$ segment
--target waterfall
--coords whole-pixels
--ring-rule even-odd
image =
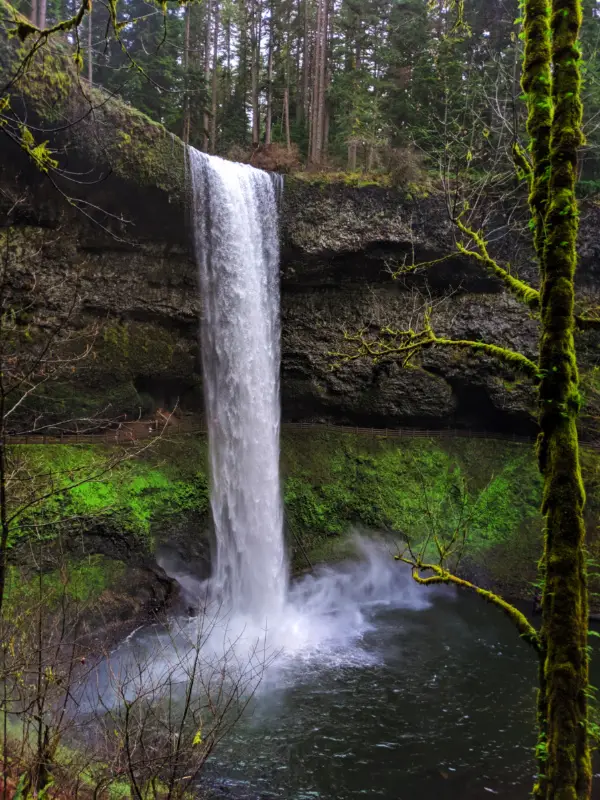
[[[211,503],[216,539],[216,560],[212,582],[218,596],[234,613],[249,616],[260,623],[284,608],[287,584],[279,471],[279,443],[280,421],[279,378],[280,355],[278,197],[282,186],[281,177],[205,154],[189,147],[189,161],[193,198],[193,222],[196,256],[199,268],[202,309],[201,335],[206,418],[208,429],[211,476]]]

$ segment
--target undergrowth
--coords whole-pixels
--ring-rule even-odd
[[[422,540],[434,524],[441,535],[448,535],[464,515],[469,518],[466,559],[492,580],[521,595],[534,580],[541,539],[541,519],[539,513],[541,486],[532,445],[485,440],[453,439],[385,439],[330,432],[314,433],[285,431],[282,440],[282,473],[288,542],[295,569],[345,556],[349,547],[348,531],[357,528],[385,531],[416,541]],[[93,469],[95,461],[104,457],[103,449],[93,446],[23,446],[31,468],[41,472],[50,468],[63,476],[66,490],[29,513],[15,538],[27,536],[30,524],[55,516],[78,516],[117,530],[142,542],[146,551],[153,550],[154,529],[167,530],[179,520],[191,518],[202,537],[209,527],[209,482],[206,461],[207,444],[203,438],[182,437],[173,442],[162,442],[142,459],[123,462],[105,479],[67,490],[69,476]],[[596,484],[600,485],[600,458],[593,450],[583,452],[584,475],[588,489],[587,519],[591,554],[600,555],[595,533],[600,507],[594,500]],[[75,585],[102,586],[103,563],[89,561]]]

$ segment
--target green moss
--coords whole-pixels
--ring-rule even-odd
[[[93,605],[105,591],[117,583],[125,573],[125,564],[96,554],[83,559],[70,560],[59,570],[45,571],[41,577],[31,575],[31,571],[11,566],[8,573],[6,601],[9,616],[11,608],[18,612],[36,602],[36,597],[42,596],[47,610],[51,611],[59,606],[64,591],[69,599],[86,606]]]
[[[112,322],[103,327],[102,339],[97,348],[97,356],[100,367],[106,370],[119,381],[130,380],[138,376],[151,376],[174,377],[185,376],[189,381],[189,376],[194,374],[194,356],[187,347],[187,342],[183,342],[170,331],[151,324],[130,322],[126,323]]]
[[[540,468],[543,475],[544,553],[541,561],[543,584],[541,641],[545,658],[540,678],[539,721],[548,755],[544,778],[537,793],[556,798],[588,797],[591,790],[591,763],[588,736],[587,694],[588,690],[588,609],[586,549],[584,511],[585,495],[581,470],[576,422],[581,402],[574,338],[574,284],[577,256],[578,212],[575,192],[578,150],[583,142],[579,34],[582,18],[581,0],[529,0],[528,5],[543,7],[551,32],[551,61],[548,42],[534,40],[529,29],[527,48],[548,73],[552,70],[550,143],[533,141],[535,157],[532,196],[545,194],[544,220],[535,217],[536,205],[532,202],[537,248],[543,245],[540,257],[541,311],[539,415],[540,431],[538,451]],[[531,96],[529,100],[530,126],[546,109],[534,108]],[[541,175],[535,163],[544,158],[550,166]]]
[[[331,185],[342,185],[350,187],[377,187],[390,188],[390,175],[377,173],[351,172],[338,171],[336,172],[298,172],[289,177],[285,176],[286,186],[290,181],[297,180],[312,186],[319,186],[323,187]]]
[[[524,381],[519,380],[517,379],[513,380],[509,380],[501,377],[497,378],[498,383],[502,386],[505,391],[511,393],[517,391],[525,385]]]
[[[178,393],[200,391],[202,378],[195,370],[195,350],[189,341],[167,329],[144,323],[111,321],[106,323],[95,342],[94,358],[86,360],[72,375],[44,384],[32,397],[26,410],[30,414],[39,413],[48,421],[73,418],[116,417],[125,413],[130,418],[154,412],[154,403],[152,397],[137,390],[136,381],[145,377],[151,386],[154,382],[160,389],[161,381],[178,383]]]
[[[527,101],[528,113],[527,130],[531,144],[532,171],[529,200],[534,230],[534,244],[541,268],[543,259],[544,235],[544,221],[547,198],[547,182],[550,163],[549,158],[549,146],[552,115],[551,90],[552,88],[551,65],[550,6],[548,0],[527,0],[524,4],[524,18],[523,31],[525,43],[522,79],[522,88]]]
[[[143,458],[123,461],[105,475],[101,474],[110,450],[101,446],[30,445],[13,448],[13,457],[18,457],[33,474],[52,475],[52,479],[59,489],[57,493],[22,516],[13,531],[13,540],[29,537],[33,524],[77,517],[92,523],[101,520],[103,525],[145,540],[148,548],[152,546],[151,538],[155,528],[180,515],[206,516],[208,512],[208,480],[205,465],[205,441],[197,440],[175,444],[164,442],[147,451]],[[76,485],[84,477],[99,474],[99,479]]]
[[[430,181],[421,184],[411,181],[406,185],[407,195],[407,199],[416,199],[414,198],[423,199],[429,197],[434,187]]]
[[[81,117],[81,122],[74,126],[66,126],[61,136],[60,145],[73,145],[93,163],[108,163],[116,174],[139,185],[157,187],[168,193],[175,200],[183,200],[186,191],[184,150],[182,141],[169,133],[164,127],[122,101],[97,88],[82,91],[77,68],[71,48],[63,43],[59,35],[52,35],[28,61],[27,68],[11,91],[26,102],[29,115],[49,122]],[[30,53],[32,45],[30,37],[22,43],[16,34],[19,24],[23,33],[30,25],[6,0],[0,0],[0,71],[7,75],[15,72],[18,66]],[[92,125],[103,131],[101,138],[93,134]],[[90,102],[94,107],[93,119],[87,119]]]
[[[463,256],[479,261],[483,266],[502,280],[508,290],[518,299],[533,311],[537,311],[539,307],[539,294],[538,290],[512,275],[510,271],[510,265],[505,269],[493,258],[489,254],[484,236],[479,232],[463,223],[459,217],[456,223],[459,230],[477,247],[476,251],[467,247],[457,241],[457,249]]]
[[[347,552],[348,534],[353,526],[397,532],[420,540],[427,534],[426,503],[432,508],[436,519],[449,530],[465,505],[472,521],[468,548],[474,562],[485,565],[504,584],[516,573],[521,584],[510,588],[523,593],[530,575],[527,567],[518,561],[524,557],[533,570],[538,553],[541,527],[539,514],[540,484],[530,446],[481,440],[431,439],[378,439],[343,433],[313,433],[285,431],[282,440],[282,467],[287,526],[295,566],[306,567],[304,548],[315,562],[339,557]],[[110,451],[98,446],[31,445],[14,448],[18,457],[25,459],[29,470],[38,474],[54,473],[62,483],[60,493],[26,515],[14,537],[30,536],[32,523],[75,516],[127,533],[152,550],[155,532],[181,518],[193,517],[204,530],[209,518],[209,484],[206,463],[206,442],[204,438],[180,437],[172,442],[161,442],[140,460],[122,462],[104,479],[69,488],[81,474],[92,474]],[[591,459],[590,467],[600,483],[600,459]]]
[[[437,522],[449,531],[466,507],[471,523],[468,551],[477,562],[509,559],[512,569],[516,566],[509,553],[526,530],[531,547],[529,572],[534,572],[541,531],[539,508],[541,485],[531,448],[523,445],[473,440],[408,439],[403,441],[362,437],[349,434],[327,433],[309,436],[285,432],[282,444],[282,468],[286,477],[284,495],[288,527],[292,534],[292,548],[296,537],[300,538],[312,559],[319,560],[329,549],[324,543],[345,533],[353,526],[392,531],[410,536],[412,540],[422,540],[428,533],[426,505],[432,510]],[[294,552],[298,566],[303,566],[303,552],[297,547]],[[520,569],[521,577],[528,571]]]
[[[114,135],[105,142],[111,165],[115,173],[128,180],[134,179],[140,185],[155,186],[180,199],[184,199],[186,182],[185,154],[183,142],[177,137],[142,113],[116,98],[107,103],[104,95],[100,89],[93,90],[94,98],[104,111],[105,121],[114,129]],[[86,143],[80,137],[79,141],[80,147],[85,147]]]
[[[542,523],[540,514],[541,482],[530,445],[474,439],[395,439],[373,438],[346,433],[310,433],[285,430],[282,439],[282,468],[288,539],[295,568],[306,568],[306,550],[312,563],[335,560],[347,555],[351,546],[349,533],[356,527],[410,536],[413,541],[423,540],[428,531],[427,505],[443,534],[450,532],[462,513],[469,515],[468,564],[489,575],[495,585],[510,595],[526,595],[534,579],[541,546]],[[141,459],[121,463],[105,479],[69,489],[69,481],[102,463],[108,450],[97,446],[40,445],[15,448],[26,459],[29,470],[42,474],[52,471],[61,477],[65,490],[26,516],[14,537],[30,537],[32,523],[73,516],[82,517],[84,531],[99,521],[104,528],[127,534],[149,553],[153,549],[156,535],[184,520],[193,520],[200,536],[209,526],[209,487],[206,439],[190,437],[161,442]],[[600,512],[600,454],[593,450],[583,452],[584,475],[591,499],[587,512],[591,556],[600,559],[600,543],[595,532]]]

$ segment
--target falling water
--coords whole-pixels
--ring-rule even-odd
[[[217,547],[213,584],[234,613],[244,613],[259,622],[279,613],[286,599],[286,574],[279,473],[279,432],[280,426],[279,371],[280,356],[278,202],[282,178],[247,166],[226,161],[189,148],[196,256],[199,265],[202,306],[202,353],[212,481],[211,500]]]
[[[378,626],[381,609],[428,609],[436,589],[419,587],[392,557],[394,542],[385,537],[355,539],[355,561],[319,568],[288,586],[283,534],[279,471],[279,367],[280,351],[277,207],[281,179],[252,168],[211,157],[189,148],[189,164],[193,191],[194,231],[202,300],[202,349],[211,470],[211,500],[217,547],[215,568],[208,582],[181,571],[181,565],[162,563],[168,573],[179,580],[183,595],[200,610],[197,616],[175,619],[165,627],[143,628],[127,639],[101,663],[78,706],[79,712],[98,709],[98,691],[103,711],[122,702],[121,688],[153,697],[167,691],[170,704],[178,688],[189,686],[190,668],[206,676],[198,683],[205,691],[215,675],[224,675],[246,699],[263,686],[268,696],[273,688],[299,683],[322,670],[372,667],[380,657],[363,646],[364,636]]]

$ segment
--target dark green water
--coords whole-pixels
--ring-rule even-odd
[[[533,778],[534,714],[536,659],[501,612],[472,597],[435,596],[429,609],[379,609],[372,613],[370,629],[358,641],[336,653],[326,652],[290,660],[265,679],[250,715],[222,745],[211,762],[204,782],[218,795],[245,798],[283,798],[291,800],[373,797],[398,800],[457,800],[461,798],[501,797],[519,800],[528,796]]]
[[[424,590],[382,548],[364,546],[365,558],[307,576],[292,586],[283,612],[269,620],[268,639],[276,649],[247,712],[215,750],[202,773],[197,795],[202,798],[242,800],[349,800],[363,796],[391,800],[472,800],[490,797],[526,800],[534,781],[535,709],[537,658],[502,612],[473,595],[447,589]],[[194,632],[204,617],[180,620],[175,638],[159,625],[139,631],[111,655],[111,670],[102,662],[92,684],[88,711],[98,707],[97,693],[99,687],[105,704],[113,703],[110,676],[123,666],[152,665],[145,679],[166,669],[175,679],[173,697],[183,696],[178,654],[171,674],[169,664],[184,642],[194,642]],[[216,653],[220,666],[223,638],[235,642],[235,653],[244,665],[249,646],[262,629],[242,614],[225,614],[222,628],[217,626],[202,646],[201,653]],[[597,660],[591,683],[599,684]],[[600,799],[597,785],[593,797]]]

